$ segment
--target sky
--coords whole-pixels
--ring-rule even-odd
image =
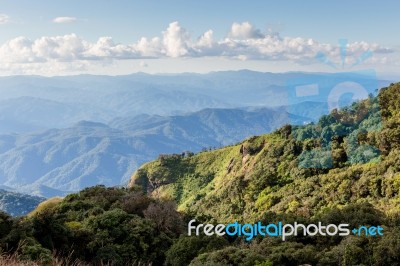
[[[155,73],[208,72],[212,71],[246,69],[271,72],[304,71],[332,72],[371,69],[386,75],[397,75],[400,71],[400,38],[396,30],[400,28],[399,1],[345,1],[341,0],[331,1],[233,1],[220,0],[186,1],[177,0],[165,1],[108,1],[46,0],[28,1],[14,0],[0,1],[0,75],[32,74],[39,75],[105,74],[110,75],[128,74],[138,72]]]

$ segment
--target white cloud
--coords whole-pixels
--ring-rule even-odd
[[[18,37],[7,42],[0,46],[0,60],[7,63],[29,63],[46,62],[51,60],[62,61],[70,61],[83,58],[82,54],[87,50],[89,43],[83,40],[73,33],[69,35],[52,37],[42,37],[35,40],[31,40],[25,37]]]
[[[52,22],[61,24],[64,23],[71,23],[76,21],[78,19],[75,17],[70,17],[65,16],[61,17],[57,17],[52,20],[54,21]]]
[[[314,39],[297,37],[282,37],[278,34],[264,34],[248,22],[240,23],[233,23],[230,31],[226,37],[218,40],[214,39],[213,31],[209,30],[196,39],[192,39],[187,30],[180,26],[179,22],[172,22],[162,34],[162,36],[149,38],[143,37],[134,43],[128,44],[115,43],[111,37],[101,37],[95,42],[86,41],[75,34],[70,34],[62,36],[42,37],[32,40],[25,37],[18,37],[0,45],[0,68],[14,67],[26,71],[30,67],[39,68],[40,64],[55,65],[60,70],[62,63],[66,65],[65,69],[71,69],[75,64],[78,69],[82,69],[95,62],[111,62],[115,60],[161,58],[187,58],[214,57],[245,61],[250,60],[282,61],[306,64],[316,62],[316,54],[324,55],[333,62],[341,62],[341,55],[340,48],[337,44],[321,43]],[[387,64],[392,60],[386,55],[394,50],[375,44],[363,42],[354,42],[347,45],[347,56],[346,63],[352,64],[358,61],[360,56],[369,51],[374,55],[369,60],[374,63]]]
[[[213,31],[211,30],[209,30],[203,34],[199,39],[198,41],[198,45],[201,47],[206,47],[211,48],[213,45]]]
[[[85,43],[85,49],[80,55],[80,59],[90,59],[94,60],[105,59],[131,59],[140,57],[134,46],[130,45],[116,44],[111,37],[100,37],[97,42],[93,44],[89,43]]]
[[[163,32],[163,42],[166,55],[172,57],[179,57],[187,55],[189,52],[190,38],[186,30],[181,27],[177,21],[170,23],[166,31]]]
[[[142,57],[161,57],[162,55],[163,45],[160,37],[155,37],[149,40],[145,37],[143,37],[133,46],[135,47],[137,52],[141,54]]]
[[[4,24],[8,24],[6,23],[10,22],[10,17],[8,15],[4,14],[0,14],[0,25]]]
[[[234,39],[247,39],[260,38],[265,37],[261,34],[260,30],[256,29],[251,23],[247,22],[242,22],[244,23],[233,23],[230,31],[229,36]]]

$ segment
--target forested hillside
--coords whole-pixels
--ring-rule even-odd
[[[180,210],[201,221],[224,223],[236,221],[248,223],[273,219],[274,215],[314,220],[323,217],[334,210],[342,210],[370,208],[371,216],[376,213],[395,224],[399,223],[400,161],[400,84],[393,84],[389,87],[381,89],[377,98],[371,95],[368,99],[353,104],[341,110],[334,110],[328,115],[321,117],[318,123],[305,126],[285,126],[271,134],[250,138],[236,145],[187,157],[176,155],[160,156],[158,160],[146,164],[133,175],[130,186],[138,186],[153,196],[177,201]],[[359,216],[362,221],[363,214],[350,212],[340,218],[345,221]],[[400,248],[395,242],[390,248]],[[397,226],[387,229],[397,231]]]
[[[304,126],[284,126],[270,134],[250,138],[236,145],[196,154],[188,153],[172,155],[160,155],[158,160],[143,165],[133,176],[129,188],[107,188],[100,186],[89,188],[61,199],[55,198],[46,201],[26,217],[12,218],[2,213],[0,219],[0,245],[5,254],[13,254],[17,259],[34,261],[43,265],[60,264],[123,265],[286,265],[398,265],[400,261],[400,211],[399,207],[400,177],[400,84],[395,84],[381,90],[378,97],[371,96],[367,99],[322,117],[317,123]],[[337,236],[293,236],[284,241],[280,238],[255,236],[250,242],[243,237],[187,236],[186,224],[193,218],[202,223],[229,223],[237,221],[247,223],[260,221],[264,224],[282,222],[350,224],[351,228],[363,225],[383,226],[384,236],[367,236],[351,234],[345,237]]]
[[[221,222],[227,222],[232,220],[251,221],[259,219],[266,211],[283,212],[306,217],[313,217],[328,207],[340,207],[349,203],[369,202],[384,212],[397,211],[400,176],[399,172],[400,118],[399,98],[400,94],[400,84],[381,90],[379,97],[372,97],[340,110],[333,110],[331,114],[321,117],[318,123],[305,126],[285,126],[271,134],[250,138],[236,145],[184,158],[178,155],[160,156],[158,160],[147,164],[138,170],[131,179],[131,186],[142,185],[145,190],[177,201],[180,209]]]

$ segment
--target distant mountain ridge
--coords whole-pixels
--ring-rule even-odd
[[[102,123],[89,121],[82,121],[64,129],[54,129],[32,134],[16,134],[0,135],[0,185],[8,186],[20,192],[48,197],[64,195],[81,189],[85,187],[101,184],[112,186],[127,184],[132,172],[145,162],[156,158],[159,154],[178,153],[189,150],[195,153],[205,148],[232,144],[243,138],[258,134],[262,134],[290,122],[296,121],[301,124],[311,119],[290,114],[279,108],[275,109],[267,108],[252,108],[251,110],[239,109],[207,109],[197,112],[184,115],[166,117],[150,115],[145,115],[129,118],[119,118],[114,120],[108,125]]]
[[[352,74],[296,73],[265,73],[243,70],[239,71],[214,72],[206,74],[196,74],[192,73],[164,75],[150,75],[141,73],[122,76],[94,76],[88,75],[57,77],[23,76],[0,77],[0,133],[23,133],[43,130],[53,128],[65,128],[81,120],[85,120],[106,123],[118,117],[130,117],[142,114],[168,116],[198,111],[207,108],[236,108],[250,106],[271,107],[284,106],[299,103],[301,99],[290,99],[294,102],[288,102],[288,80],[300,78],[308,80],[334,80],[340,77],[358,80],[366,78]],[[379,85],[388,85],[388,81],[371,80]],[[323,102],[325,95],[321,94],[315,101]]]
[[[5,212],[13,216],[21,216],[26,215],[30,212],[36,208],[39,203],[46,199],[42,197],[32,196],[14,192],[7,191],[0,188],[0,210]]]

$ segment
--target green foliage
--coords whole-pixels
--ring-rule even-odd
[[[87,248],[90,253],[95,254],[95,260],[113,263],[123,265],[128,262],[133,262],[139,258],[145,261],[157,261],[159,254],[153,253],[155,248],[153,241],[162,241],[157,238],[161,238],[165,242],[171,241],[163,234],[157,237],[157,231],[150,221],[143,219],[136,215],[127,213],[119,209],[113,209],[94,217],[90,217],[85,223],[84,227],[93,234],[91,238],[87,244]]]
[[[209,252],[223,248],[229,244],[227,240],[221,237],[211,236],[201,236],[197,237],[183,236],[178,239],[171,247],[166,254],[166,260],[165,264],[175,266],[184,266],[189,264],[194,258],[203,253]]]
[[[175,203],[153,200],[140,191],[121,188],[107,188],[103,186],[96,186],[68,196],[63,199],[50,200],[42,204],[29,217],[13,219],[5,214],[0,214],[0,244],[4,251],[18,253],[21,259],[26,260],[39,261],[44,265],[54,262],[52,254],[67,257],[72,261],[76,260],[96,264],[125,265],[129,263],[139,263],[161,265],[164,261],[166,252],[183,230],[182,216],[177,212]]]
[[[0,211],[0,238],[6,237],[8,233],[9,233],[12,228],[13,221],[12,220],[11,216],[5,213]]]
[[[38,261],[43,265],[50,265],[53,259],[52,256],[51,251],[47,249],[42,247],[35,239],[31,238],[26,238],[22,243],[20,257],[23,260],[34,261]]]
[[[389,232],[384,235],[377,245],[373,247],[373,261],[375,261],[377,265],[395,265],[399,263],[400,259],[400,228],[396,227]]]
[[[264,256],[256,253],[251,250],[232,247],[228,247],[217,251],[202,254],[195,258],[190,264],[192,266],[198,266],[202,265],[206,266],[217,265],[225,266],[231,265],[235,265],[252,266],[260,262],[265,260]]]
[[[280,244],[273,247],[269,247],[269,251],[268,260],[274,265],[292,265],[309,264],[314,265],[318,260],[315,255],[317,251],[314,246],[310,245],[305,245],[301,243],[291,242],[285,242]]]

